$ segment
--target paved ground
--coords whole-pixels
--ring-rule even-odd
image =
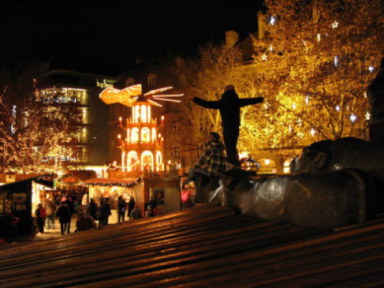
[[[14,243],[25,242],[34,241],[49,240],[59,238],[64,236],[61,234],[59,221],[56,218],[55,223],[55,228],[53,229],[49,229],[45,228],[44,233],[40,233],[40,232],[34,235],[29,235],[21,238],[14,242]],[[114,224],[118,222],[118,220],[116,210],[112,210],[112,214],[109,219],[109,224]],[[74,214],[71,222],[70,233],[70,234],[75,233],[76,227],[76,219],[77,215],[75,214]]]
[[[246,287],[273,287],[277,288],[298,287],[324,288],[357,287],[384,287],[384,215],[357,225],[340,227],[332,230],[323,230],[293,226],[287,223],[276,223],[263,221],[255,217],[236,214],[231,208],[219,206],[205,206],[169,213],[162,216],[150,217],[104,227],[99,230],[90,230],[63,236],[56,239],[17,244],[0,249],[0,288],[50,287],[80,287],[84,288],[127,287],[153,288],[170,287],[217,287],[221,288]]]

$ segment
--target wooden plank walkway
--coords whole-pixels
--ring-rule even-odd
[[[286,224],[265,222],[253,217],[234,214],[230,208],[214,206],[203,206],[152,218],[146,218],[108,226],[100,230],[82,232],[52,240],[31,242],[26,245],[21,243],[2,247],[0,251],[0,287],[197,287],[384,287],[384,217],[360,225],[350,226],[331,231],[325,231],[296,227]]]

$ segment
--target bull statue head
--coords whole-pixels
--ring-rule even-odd
[[[290,169],[292,174],[305,173],[309,173],[320,172],[326,170],[331,161],[331,154],[327,152],[319,150],[318,148],[309,146],[309,147],[304,148],[301,155],[292,160],[290,164]]]

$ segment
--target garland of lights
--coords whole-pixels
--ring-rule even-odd
[[[113,182],[111,183],[99,183],[95,182],[91,183],[85,183],[86,185],[93,186],[102,186],[109,187],[116,186],[120,187],[131,188],[135,186],[136,185],[140,184],[142,180],[142,178],[138,178],[138,179],[133,181],[130,183]]]

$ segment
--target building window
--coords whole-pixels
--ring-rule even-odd
[[[171,133],[174,134],[178,134],[178,126],[179,126],[177,121],[173,122],[172,121],[171,128]]]
[[[152,73],[148,75],[147,80],[147,84],[148,86],[152,86],[156,85],[156,81],[157,77],[155,74]]]
[[[141,141],[144,142],[150,142],[150,131],[148,127],[144,127],[143,129],[142,127],[141,136]]]
[[[180,145],[172,145],[171,154],[171,158],[177,159],[175,158],[180,158],[180,149],[181,151],[180,147],[181,149]]]
[[[134,85],[135,82],[133,78],[130,77],[126,79],[125,82],[125,86],[128,87]]]
[[[131,141],[133,141],[130,143],[137,143],[139,140],[139,129],[137,127],[133,127],[135,128],[132,128],[131,133],[132,133],[131,137]]]

